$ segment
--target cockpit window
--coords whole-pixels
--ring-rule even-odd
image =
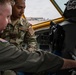
[[[55,1],[61,9],[64,13],[65,5],[68,1],[69,0],[67,0],[55,0]]]
[[[61,14],[53,4],[52,1],[55,1],[53,0],[26,0],[26,6],[24,15],[25,15],[27,19],[31,24],[35,24],[47,21],[55,19],[62,17],[62,15]],[[56,2],[59,1],[58,2],[61,0],[55,0]],[[62,0],[60,1],[62,2]],[[63,3],[61,3],[61,4],[62,4]]]

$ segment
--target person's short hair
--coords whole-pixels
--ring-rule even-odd
[[[2,5],[7,3],[11,3],[11,5],[14,5],[14,0],[0,0],[0,5]]]
[[[14,0],[15,4],[17,1],[18,0]],[[25,1],[27,0],[23,0]]]

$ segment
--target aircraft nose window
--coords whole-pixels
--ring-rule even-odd
[[[62,16],[55,7],[50,0],[26,0],[26,4],[25,13],[24,13],[28,21],[32,23],[32,24],[36,24],[42,22],[48,21],[54,19],[62,17]],[[59,0],[59,1],[60,1],[61,0]]]
[[[61,9],[64,13],[65,5],[68,1],[69,0],[67,0],[55,0],[55,1]]]

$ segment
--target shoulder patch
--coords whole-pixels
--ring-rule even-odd
[[[0,37],[0,42],[7,42],[7,41],[1,38]]]

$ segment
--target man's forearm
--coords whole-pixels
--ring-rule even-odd
[[[65,69],[76,68],[76,61],[74,60],[67,59],[63,59],[64,61],[64,65],[63,63],[62,69]]]

